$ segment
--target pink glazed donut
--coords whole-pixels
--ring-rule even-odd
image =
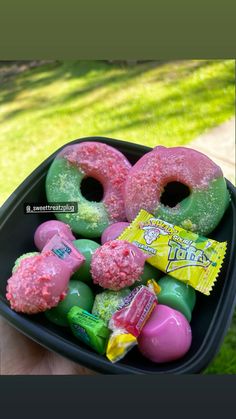
[[[67,146],[57,155],[49,169],[46,180],[46,191],[48,202],[78,202],[78,209],[76,213],[56,214],[57,218],[70,226],[73,232],[80,234],[84,237],[89,238],[93,238],[100,237],[105,228],[115,222],[126,221],[123,193],[124,183],[130,170],[131,165],[124,155],[116,149],[101,142],[83,142],[76,144]],[[88,177],[96,179],[102,184],[104,192],[101,202],[88,201],[81,193],[81,183],[83,179]]]
[[[221,219],[229,203],[229,195],[224,177],[220,167],[205,155],[190,148],[180,147],[167,148],[162,146],[158,146],[148,153],[143,156],[131,169],[125,185],[125,198],[126,218],[131,222],[137,215],[141,209],[145,209],[156,217],[189,230],[199,233],[203,235],[208,235],[217,225]],[[176,196],[174,203],[165,205],[162,201],[164,191],[169,183],[172,189],[172,197],[177,194],[179,185],[175,182],[181,183],[187,189],[188,194],[176,201]]]

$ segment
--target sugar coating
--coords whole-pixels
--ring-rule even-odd
[[[75,166],[87,176],[95,178],[102,183],[104,190],[104,197],[103,202],[108,212],[111,221],[121,221],[125,219],[125,212],[123,198],[123,189],[126,178],[131,167],[131,165],[123,154],[114,148],[103,143],[93,142],[86,142],[66,147],[58,156],[66,158],[68,162]]]
[[[222,217],[229,202],[229,196],[223,174],[219,166],[218,166],[206,156],[198,151],[183,147],[166,148],[159,146],[143,156],[131,169],[125,185],[125,202],[126,214],[128,221],[132,221],[137,215],[141,208],[166,221],[182,226],[183,228],[198,232],[202,234],[207,234],[214,229]],[[170,182],[181,182],[189,187],[190,195],[182,201],[172,208],[165,206],[160,202],[162,194],[166,185]]]
[[[106,243],[95,251],[92,257],[91,266],[91,274],[94,283],[99,285],[104,288],[116,291],[129,286],[139,279],[143,272],[146,255],[134,245],[126,241],[118,240],[113,240]]]
[[[14,273],[19,266],[21,262],[21,261],[25,259],[39,254],[39,252],[30,252],[23,254],[16,259],[12,270],[12,273]]]
[[[124,298],[125,297],[131,293],[130,289],[126,288],[119,291],[115,291],[107,290],[101,293],[97,294],[95,298],[94,303],[92,310],[92,314],[96,315],[99,317],[107,324],[115,311],[118,309],[119,305],[123,302]]]
[[[63,157],[58,157],[53,162],[48,172],[46,180],[46,192],[48,201],[57,202],[78,202],[78,211],[74,213],[55,214],[57,218],[65,223],[69,224],[73,231],[86,237],[98,237],[109,222],[108,215],[104,205],[102,202],[91,202],[86,200],[81,194],[80,187],[81,182],[85,175],[83,171],[79,171],[75,166],[71,164]]]
[[[59,262],[59,258],[55,257],[51,251],[49,251],[38,255],[23,259],[18,268],[8,280],[6,297],[10,304],[12,309],[16,311],[31,314],[42,312],[55,306],[65,297],[68,283],[70,275],[69,270],[65,264]]]

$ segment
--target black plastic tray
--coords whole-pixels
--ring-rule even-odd
[[[236,285],[235,243],[236,219],[236,194],[234,186],[227,181],[228,188],[231,195],[231,201],[230,205],[217,229],[212,233],[211,237],[220,241],[228,240],[228,248],[222,270],[210,296],[205,296],[201,293],[197,293],[197,302],[194,310],[191,324],[193,335],[192,345],[185,357],[172,363],[156,364],[146,359],[141,355],[136,347],[131,350],[124,359],[115,364],[110,363],[105,356],[98,355],[92,350],[75,339],[69,330],[55,326],[47,320],[43,314],[30,316],[19,314],[11,310],[5,297],[6,283],[16,258],[24,252],[36,250],[33,240],[34,231],[40,223],[52,218],[52,214],[34,214],[24,215],[24,202],[46,202],[45,189],[44,185],[47,171],[53,159],[59,150],[46,160],[21,184],[0,209],[0,313],[17,329],[43,346],[77,362],[87,367],[103,373],[118,374],[128,373],[141,374],[174,373],[178,374],[191,373],[199,373],[208,365],[217,352],[230,324],[235,305]],[[144,146],[102,137],[90,137],[74,141],[69,144],[85,141],[99,141],[113,146],[125,154],[133,165],[141,156],[151,149]]]

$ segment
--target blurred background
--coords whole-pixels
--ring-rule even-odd
[[[77,138],[92,136],[104,136],[146,145],[152,147],[161,144],[165,146],[185,145],[203,152],[220,165],[226,177],[235,185],[235,60],[183,60],[181,61],[150,61],[137,62],[115,61],[22,61],[0,62],[0,206],[19,184],[45,159],[62,145]],[[236,373],[236,314],[219,354],[207,369],[205,373]]]

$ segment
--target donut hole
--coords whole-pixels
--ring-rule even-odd
[[[102,184],[96,179],[91,177],[85,177],[82,181],[80,187],[81,193],[85,199],[89,201],[100,202],[103,198],[104,192]]]
[[[163,193],[161,195],[160,202],[164,205],[172,208],[176,206],[179,203],[190,195],[190,191],[189,187],[182,183],[181,182],[173,181],[174,182],[170,182],[165,185]]]

